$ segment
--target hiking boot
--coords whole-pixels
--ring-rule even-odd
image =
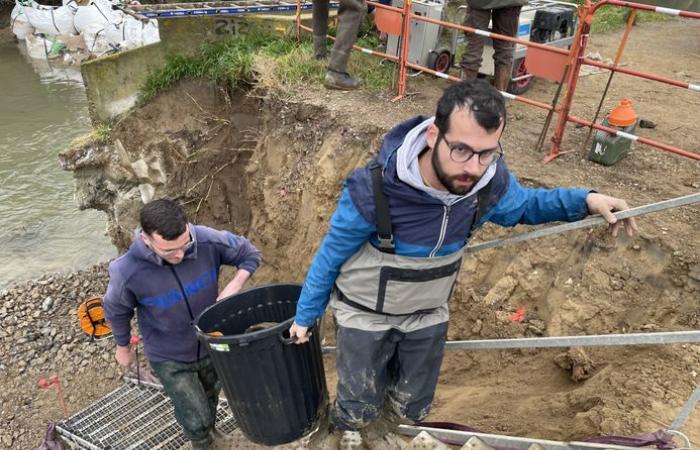
[[[212,443],[209,450],[230,450],[232,443],[232,437],[216,428],[213,428],[209,434],[212,439]]]
[[[351,90],[358,89],[362,84],[362,80],[351,76],[351,75],[346,72],[339,72],[329,69],[326,74],[324,84],[328,89]]]
[[[213,440],[224,440],[228,439],[229,436],[225,433],[216,428],[215,428],[210,431],[210,435]]]
[[[191,440],[190,443],[192,450],[210,450],[212,446],[213,442],[213,440],[209,435],[205,438],[200,440],[194,441],[196,440]]]
[[[363,442],[360,432],[356,431],[343,431],[339,438],[337,449],[340,450],[359,450],[365,448]]]
[[[362,439],[366,448],[370,450],[401,450],[406,446],[405,442],[396,433],[398,430],[398,424],[390,421],[383,417],[378,420],[370,424],[361,430]]]

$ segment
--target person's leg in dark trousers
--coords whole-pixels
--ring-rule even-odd
[[[494,52],[493,56],[494,62],[494,88],[505,92],[512,77],[513,58],[515,47],[515,43],[493,39]],[[504,8],[494,9],[492,14],[493,28],[494,33],[500,34],[512,37],[516,37],[518,29],[521,6],[516,6]]]
[[[472,33],[465,32],[466,47],[461,59],[460,66],[462,70],[462,79],[475,79],[479,72],[481,66],[485,37]],[[488,30],[489,23],[491,16],[491,10],[487,10],[473,9],[468,7],[467,14],[464,25],[475,29]]]
[[[209,359],[193,363],[182,363],[173,361],[151,362],[151,366],[158,376],[164,388],[174,407],[176,420],[182,426],[185,437],[190,440],[194,449],[206,449],[211,445],[216,415],[216,402],[218,402],[219,384]]]
[[[211,416],[213,419],[211,430],[215,430],[215,424],[220,392],[221,392],[221,383],[216,373],[210,358],[207,358],[201,362],[203,365],[198,371],[198,375],[208,401],[209,409]]]
[[[388,365],[395,352],[396,344],[393,331],[365,331],[336,325],[336,366],[338,379],[336,400],[331,410],[331,421],[335,430],[348,431],[357,431],[379,418],[385,399],[386,388],[389,382]]]
[[[338,14],[338,29],[336,35],[336,39],[332,49],[326,77],[326,86],[330,88],[347,89],[353,89],[358,88],[361,84],[360,80],[351,76],[347,72],[347,66],[352,48],[357,39],[357,35],[362,21],[367,11],[367,5],[366,0],[340,0]]]
[[[313,0],[312,7],[313,29],[313,33],[314,55],[316,59],[324,59],[327,55],[327,41],[329,12],[329,0]]]
[[[392,371],[392,381],[388,387],[387,402],[391,412],[397,415],[401,421],[417,422],[422,420],[429,414],[437,384],[444,351],[447,333],[447,322],[437,325],[406,333],[398,344],[395,364]]]

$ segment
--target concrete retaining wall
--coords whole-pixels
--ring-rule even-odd
[[[191,55],[197,52],[205,42],[210,42],[262,29],[286,33],[293,31],[294,15],[252,15],[247,17],[241,16],[203,16],[159,20],[159,29],[161,42],[97,59],[83,63],[81,69],[86,89],[91,119],[95,122],[109,121],[134,106],[138,96],[138,89],[150,73],[163,65],[169,55]],[[303,21],[308,24],[311,19],[310,14],[303,14]]]

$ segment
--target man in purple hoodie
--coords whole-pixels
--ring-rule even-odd
[[[145,352],[151,366],[159,377],[175,408],[175,416],[194,449],[209,449],[217,433],[214,427],[218,397],[221,387],[205,347],[200,345],[194,330],[194,319],[205,309],[219,300],[239,292],[247,280],[260,264],[261,254],[246,238],[227,232],[188,223],[183,208],[172,200],[162,199],[145,204],[140,215],[140,226],[128,251],[109,265],[110,280],[104,299],[105,314],[111,324],[116,343],[116,359],[121,366],[128,367],[133,363],[133,355],[129,347],[131,332],[131,320],[136,309]],[[222,264],[238,267],[237,273],[222,291],[218,292],[219,270]]]

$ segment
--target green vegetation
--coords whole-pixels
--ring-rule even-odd
[[[98,122],[93,128],[92,132],[95,142],[102,144],[110,143],[111,139],[111,127],[109,123],[103,122]]]
[[[271,69],[265,68],[280,86],[298,83],[323,83],[327,61],[317,61],[313,55],[313,46],[308,35],[298,45],[294,38],[263,32],[245,35],[214,43],[205,44],[198,55],[192,57],[176,56],[169,58],[164,66],[150,75],[141,87],[139,102],[144,103],[179,80],[189,78],[205,78],[233,89],[240,86],[254,83],[256,79],[256,60],[275,66]],[[373,90],[386,89],[390,86],[395,66],[389,63],[380,64],[377,58],[363,54],[353,53],[349,70],[363,78],[368,89]]]
[[[98,122],[93,127],[91,131],[83,135],[76,137],[68,146],[69,149],[79,149],[90,145],[105,144],[109,143],[111,140],[111,125],[105,122]]]
[[[632,9],[613,6],[603,6],[597,11],[593,17],[593,22],[591,28],[593,33],[606,32],[624,28]],[[647,11],[638,11],[635,21],[637,23],[666,21],[671,20],[671,16]]]

